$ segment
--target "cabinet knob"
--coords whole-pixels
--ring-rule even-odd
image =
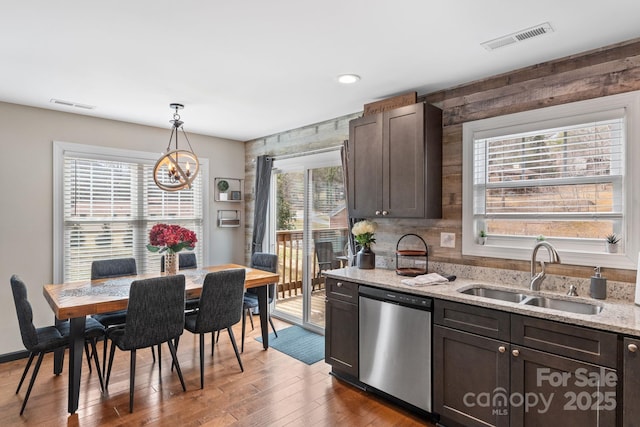
[[[519,350],[515,349],[513,351],[512,349],[512,354],[514,357],[518,357],[519,355]]]
[[[505,353],[506,349],[506,347],[504,346],[500,346],[499,345],[498,350],[501,353]]]
[[[336,286],[338,287],[342,287],[343,285],[343,283],[341,282],[337,282]]]
[[[384,210],[383,209],[382,214],[383,216],[387,216],[389,213],[388,211]]]
[[[628,346],[628,350],[631,352],[635,353],[638,349],[637,345],[635,344],[629,344]]]
[[[377,216],[381,215],[381,211],[377,210],[375,211],[375,215],[377,215]]]

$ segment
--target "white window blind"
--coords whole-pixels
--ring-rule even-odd
[[[199,264],[202,263],[203,219],[203,193],[202,174],[197,177],[191,189],[171,193],[160,190],[155,184],[153,178],[153,163],[146,159],[111,160],[101,156],[84,155],[80,156],[65,154],[63,158],[63,200],[64,232],[63,281],[70,281],[90,278],[91,262],[97,260],[126,257],[135,257],[139,273],[160,272],[160,255],[147,251],[148,232],[155,223],[179,224],[195,232],[200,240],[195,249]]]
[[[579,124],[479,139],[474,139],[474,215],[480,227],[490,234],[518,236],[534,236],[538,235],[573,238],[599,238],[619,230],[623,214],[624,138],[625,117],[619,117],[614,119],[588,122]]]

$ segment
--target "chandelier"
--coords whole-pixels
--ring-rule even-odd
[[[192,149],[187,136],[182,126],[184,122],[181,121],[177,111],[185,107],[181,104],[173,103],[169,107],[175,110],[173,118],[170,122],[173,126],[167,147],[162,157],[156,162],[153,172],[154,180],[157,186],[164,191],[177,191],[191,188],[191,185],[199,171],[199,161]],[[189,146],[189,150],[179,149],[178,144],[178,135],[180,129]],[[172,142],[175,142],[175,149],[171,149]]]

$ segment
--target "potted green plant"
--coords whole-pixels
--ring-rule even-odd
[[[482,245],[485,245],[487,236],[485,230],[480,230],[479,234],[478,243]]]
[[[620,242],[621,238],[621,237],[614,233],[613,233],[606,236],[606,249],[608,253],[617,253],[618,251],[618,243]]]
[[[226,180],[222,179],[217,182],[217,186],[219,193],[219,200],[227,200],[228,198],[227,192],[229,188],[229,184]]]

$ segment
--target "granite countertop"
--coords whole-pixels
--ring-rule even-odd
[[[395,271],[377,268],[368,270],[354,267],[349,267],[322,272],[328,277],[345,280],[386,289],[399,291],[494,309],[594,328],[607,331],[631,335],[640,336],[640,307],[630,302],[610,299],[598,300],[587,297],[571,297],[561,293],[545,291],[544,282],[541,291],[532,291],[521,285],[510,285],[481,280],[458,277],[455,281],[439,285],[415,286],[404,285],[401,281],[409,277],[397,275]],[[602,312],[593,315],[580,314],[492,299],[471,295],[464,294],[458,291],[467,289],[477,284],[496,289],[514,289],[530,295],[550,296],[554,298],[588,303],[602,307]]]

